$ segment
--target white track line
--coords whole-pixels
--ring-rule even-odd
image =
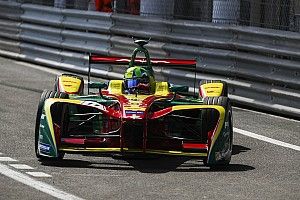
[[[48,184],[34,179],[22,173],[15,171],[11,169],[7,166],[2,164],[0,164],[0,174],[2,174],[19,182],[29,186],[59,199],[70,200],[84,200],[81,198],[76,196],[65,192],[61,190],[57,189],[51,185]]]
[[[235,128],[233,128],[234,132],[236,132],[243,135],[254,138],[260,140],[277,145],[288,148],[293,149],[299,151],[300,151],[300,146],[295,145],[287,143],[277,140],[264,136],[247,131],[241,129]]]
[[[35,169],[33,167],[23,164],[8,164],[11,166],[15,168],[16,169],[26,170]]]
[[[9,157],[0,157],[0,161],[8,162],[13,161],[18,161],[14,159]]]
[[[32,176],[41,178],[48,177],[52,177],[52,176],[43,172],[26,172],[26,174],[28,174]]]

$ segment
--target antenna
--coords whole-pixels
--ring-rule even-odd
[[[89,92],[90,80],[91,66],[91,61],[90,63],[91,59],[90,61],[91,57],[91,53],[89,53],[89,57],[88,66],[88,94],[89,96]]]
[[[196,77],[197,75],[196,68],[195,66],[195,71],[194,84],[194,97],[196,97],[196,81],[197,81]]]
[[[197,62],[196,62],[195,67],[195,71],[194,69],[195,73],[194,76],[195,74],[194,79],[194,97],[196,97],[196,88],[197,74]],[[195,60],[198,61],[198,60],[196,57]]]

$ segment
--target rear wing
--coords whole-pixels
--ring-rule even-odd
[[[150,65],[153,66],[172,67],[172,68],[195,69],[196,67],[196,63],[197,63],[196,59],[165,59],[151,58],[150,61]],[[89,57],[89,63],[92,64],[106,64],[119,65],[123,65],[130,66],[131,61],[132,63],[132,58],[128,57],[108,57],[96,55],[91,54]],[[135,58],[134,61],[134,65],[144,66],[148,66],[147,58]]]
[[[147,50],[145,49],[139,49],[137,50],[141,50],[145,53],[146,57],[144,58],[136,58],[136,53],[134,53],[132,57],[115,57],[103,56],[94,54],[90,54],[89,57],[88,81],[89,83],[90,81],[90,76],[91,64],[103,64],[120,65],[124,65],[128,67],[135,66],[145,66],[152,74],[153,72],[152,66],[169,67],[177,69],[189,69],[194,71],[195,73],[194,90],[194,94],[195,96],[196,72],[196,63],[197,63],[196,59],[168,59],[150,58],[150,57]]]

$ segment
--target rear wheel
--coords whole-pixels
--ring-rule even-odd
[[[60,92],[45,90],[44,90],[40,98],[39,105],[38,103],[38,108],[36,117],[35,132],[35,153],[37,158],[41,160],[60,159],[61,159],[64,157],[64,153],[58,151],[58,157],[56,158],[52,158],[40,155],[38,147],[39,143],[39,137],[40,137],[39,133],[40,125],[40,121],[42,114],[45,100],[51,98],[58,98],[67,99],[69,98],[68,94]],[[57,106],[59,106],[58,104]]]
[[[226,114],[225,113],[224,130],[223,135],[218,137],[221,137],[222,143],[223,145],[221,149],[219,149],[220,152],[223,156],[221,160],[217,160],[214,164],[209,164],[207,163],[207,159],[204,159],[204,164],[207,166],[213,167],[218,166],[225,166],[229,164],[231,159],[233,143],[233,127],[232,114],[232,110],[229,98],[221,96],[217,97],[205,97],[202,102],[206,105],[219,105],[223,107],[224,107]],[[214,116],[209,120],[218,120]],[[212,123],[207,123],[210,124]]]

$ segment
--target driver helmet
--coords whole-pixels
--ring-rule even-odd
[[[124,75],[124,80],[125,88],[129,93],[131,92],[138,91],[144,93],[150,93],[151,91],[151,81],[152,79],[148,72],[145,68],[137,66],[133,67],[128,68]]]

